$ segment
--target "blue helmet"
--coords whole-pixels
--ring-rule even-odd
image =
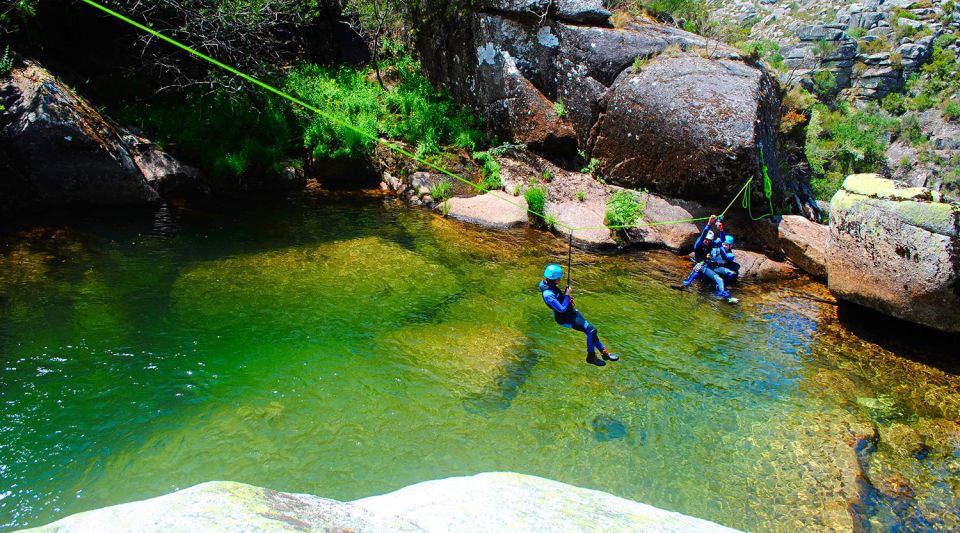
[[[726,235],[724,240],[724,244],[731,245],[734,243],[734,238],[730,235]]]
[[[551,264],[546,267],[543,275],[545,279],[552,280],[557,280],[562,278],[563,273],[562,267],[556,264]]]

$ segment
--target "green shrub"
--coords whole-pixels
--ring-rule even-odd
[[[483,178],[479,185],[483,190],[488,191],[499,189],[503,187],[502,181],[500,175],[501,167],[489,150],[485,152],[477,152],[473,154],[474,159],[481,163],[481,174]]]
[[[779,52],[779,44],[774,41],[763,39],[737,43],[737,46],[746,58],[754,60],[763,59],[769,62],[775,68],[779,69],[782,65],[783,57]]]
[[[288,103],[278,97],[264,95],[257,103],[244,93],[233,93],[222,90],[211,92],[197,90],[184,93],[161,93],[142,100],[125,102],[115,113],[121,123],[135,126],[166,150],[198,166],[213,178],[211,185],[214,189],[233,186],[235,179],[249,172],[280,172],[287,159],[298,153],[304,131],[298,125]]]
[[[543,181],[548,183],[552,181],[553,177],[553,176],[552,172],[548,169],[544,169],[542,173],[542,177],[541,175]]]
[[[841,102],[833,112],[821,103],[814,107],[807,130],[805,154],[813,175],[811,182],[818,199],[828,200],[839,185],[838,180],[845,174],[877,171],[884,162],[888,134],[898,128],[898,122],[875,105],[856,110],[851,109],[849,105]]]
[[[918,111],[925,111],[934,107],[936,103],[933,96],[927,91],[925,90],[914,97],[908,99],[906,105],[909,110]]]
[[[583,190],[579,190],[577,193],[577,197],[580,202],[584,202],[585,200],[585,193]]]
[[[588,164],[580,170],[581,173],[588,174],[596,176],[600,163],[600,161],[596,158],[591,158]]]
[[[902,114],[907,110],[906,105],[906,101],[902,95],[898,93],[891,93],[882,100],[881,107],[889,113],[896,115]]]
[[[835,75],[831,71],[825,70],[820,70],[813,73],[811,79],[814,92],[823,99],[833,94],[837,87],[837,83]]]
[[[546,198],[546,190],[542,187],[530,187],[525,190],[524,195],[529,210],[543,218]]]
[[[11,72],[13,65],[13,58],[10,52],[9,46],[7,46],[2,56],[0,56],[0,76],[5,76]]]
[[[811,179],[811,188],[816,199],[825,201],[829,201],[836,193],[842,185],[844,174],[837,172],[831,172],[822,177],[815,177]]]
[[[562,99],[558,99],[557,101],[553,103],[553,107],[556,114],[559,118],[565,117],[567,113],[564,105]]]
[[[430,189],[430,194],[435,201],[443,202],[450,198],[451,192],[451,184],[448,182],[440,182]]]
[[[874,54],[892,50],[890,44],[886,39],[879,38],[872,40],[863,40],[858,43],[860,53],[867,54]]]
[[[617,191],[607,203],[606,218],[606,225],[610,227],[627,227],[631,226],[637,222],[643,214],[645,207],[636,194],[626,191]]]
[[[356,159],[370,154],[380,135],[417,145],[418,158],[438,153],[443,145],[451,144],[459,148],[472,150],[488,142],[479,120],[465,108],[456,105],[447,94],[437,91],[422,74],[418,63],[402,56],[391,64],[399,72],[400,82],[390,90],[382,92],[378,84],[368,81],[366,71],[344,68],[338,70],[306,64],[293,71],[287,79],[286,87],[293,94],[324,112],[326,116],[300,109],[297,114],[306,122],[304,143],[315,158]]]
[[[949,121],[955,122],[960,121],[960,102],[955,101],[951,101],[946,104],[943,110],[943,118]]]
[[[634,60],[631,67],[631,72],[635,74],[641,71],[649,63],[650,57],[647,55],[637,55]]]
[[[902,116],[897,126],[897,133],[900,138],[907,140],[912,144],[916,145],[924,140],[922,127],[919,119],[916,114],[911,113]]]

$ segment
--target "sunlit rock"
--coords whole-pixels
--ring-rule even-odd
[[[918,187],[907,188],[872,174],[847,176],[842,189],[831,199],[830,220],[830,238],[827,251],[828,287],[838,298],[865,306],[898,318],[947,332],[960,332],[960,321],[955,319],[960,313],[960,222],[960,207],[942,202],[930,190]]]

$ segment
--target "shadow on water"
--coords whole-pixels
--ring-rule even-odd
[[[521,388],[531,376],[535,367],[541,360],[542,356],[528,346],[520,350],[517,358],[502,367],[502,371],[495,379],[495,387],[464,399],[462,405],[467,412],[486,416],[493,416],[499,411],[507,410],[519,393]]]
[[[838,320],[850,331],[865,341],[878,345],[900,356],[954,375],[960,375],[960,358],[956,358],[957,348],[960,343],[960,335],[937,331],[894,318],[868,308],[843,302],[837,309]]]

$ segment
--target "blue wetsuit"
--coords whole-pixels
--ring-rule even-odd
[[[604,347],[599,338],[596,327],[586,321],[582,314],[571,305],[570,298],[555,284],[549,284],[545,281],[541,281],[538,285],[545,303],[553,311],[556,322],[562,326],[584,332],[587,338],[587,348],[588,354],[594,354],[596,349],[603,351]]]
[[[723,280],[717,273],[708,266],[709,259],[716,246],[716,239],[708,245],[704,243],[706,236],[709,231],[714,231],[712,226],[706,225],[702,231],[694,246],[694,260],[697,265],[703,264],[699,269],[695,267],[688,276],[682,283],[682,287],[687,287],[694,281],[703,275],[712,280],[716,283],[718,295],[724,295],[729,296],[725,291]]]
[[[711,270],[723,278],[728,282],[732,281],[738,277],[740,265],[735,262],[735,257],[732,251],[726,251],[722,245],[711,250],[708,260],[708,264]]]

